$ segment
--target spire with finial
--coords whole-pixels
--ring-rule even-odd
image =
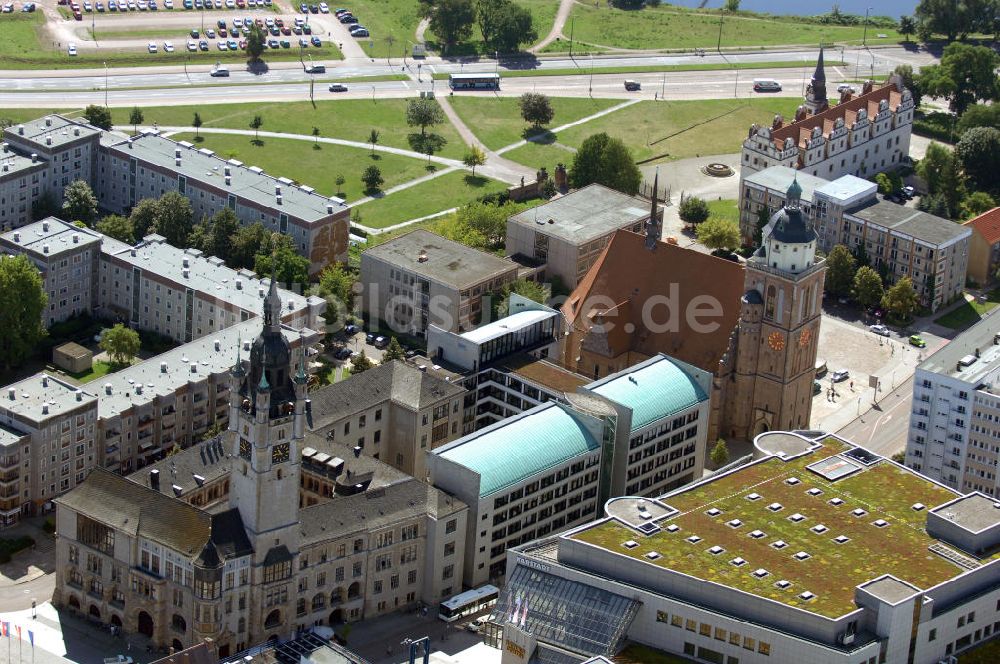
[[[281,301],[277,291],[277,281],[275,272],[272,269],[272,274],[270,280],[269,290],[264,303],[265,331],[280,331],[280,323]]]
[[[658,218],[658,166],[655,173],[651,199],[651,203],[650,216],[646,223],[646,235],[645,248],[651,251],[655,249],[660,239],[660,224]]]
[[[266,372],[262,372],[260,380],[257,388],[258,392],[265,392],[270,391],[270,385],[268,381],[266,376]]]
[[[826,88],[826,82],[824,62],[824,51],[822,46],[820,46],[816,67],[806,94],[805,105],[811,114],[818,114],[828,109],[829,105]]]
[[[237,338],[237,356],[236,361],[232,369],[232,375],[239,378],[245,377],[245,371],[243,366],[241,357],[242,341]]]
[[[797,172],[793,177],[793,181],[786,192],[786,202],[784,207],[790,210],[794,209],[797,210],[800,208],[800,204],[802,192],[802,188],[797,181]]]
[[[306,370],[306,348],[303,334],[300,330],[300,360],[295,377],[295,383],[303,384],[307,382],[308,378]]]

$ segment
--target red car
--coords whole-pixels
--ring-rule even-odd
[[[73,15],[75,20],[80,21],[82,21],[82,15],[79,10],[74,10]]]
[[[279,27],[283,27],[284,23],[283,19],[279,17],[274,20],[275,25]]]
[[[289,35],[291,34],[291,30],[287,26],[283,26],[279,29],[283,35]]]

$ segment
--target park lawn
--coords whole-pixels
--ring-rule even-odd
[[[616,9],[604,4],[598,8],[589,3],[575,3],[564,31],[566,38],[549,46],[557,50],[568,50],[571,22],[574,41],[595,46],[634,49],[715,48],[719,43],[719,13],[672,7],[666,4],[637,11]],[[799,22],[790,17],[759,17],[747,15],[735,16],[727,15],[723,23],[721,46],[731,47],[842,42],[861,42],[865,26],[841,26]],[[871,40],[876,43],[896,43],[901,37],[896,31],[883,28],[870,28],[869,35],[882,33],[888,36],[884,39]],[[574,50],[584,50],[588,46],[577,44]]]
[[[677,656],[636,643],[630,643],[614,658],[615,664],[691,664],[691,660]]]
[[[80,109],[72,109],[20,108],[2,108],[0,111],[0,126],[4,126],[4,123],[12,124],[16,124],[29,121],[46,115],[59,114],[75,117],[79,116]]]
[[[503,183],[480,175],[474,176],[463,170],[457,170],[411,187],[362,204],[355,208],[356,214],[360,216],[359,224],[373,228],[383,228],[463,205],[481,196],[503,190],[508,186]],[[387,189],[393,185],[387,182],[383,187]]]
[[[544,167],[550,175],[554,173],[556,165],[562,162],[568,169],[572,162],[576,151],[557,144],[529,142],[522,146],[501,154],[503,157],[537,170]]]
[[[241,135],[204,134],[198,147],[214,150],[220,157],[237,159],[251,166],[258,166],[271,175],[282,176],[312,187],[325,196],[341,194],[350,202],[363,196],[362,172],[372,163],[380,169],[385,180],[384,188],[389,188],[426,174],[424,160],[377,152],[374,159],[369,150],[321,143],[316,150],[312,141],[290,139],[260,138],[261,145],[254,145],[252,136]],[[346,180],[341,192],[337,192],[335,181],[337,174],[343,174]],[[175,140],[193,141],[195,136],[192,132],[173,136]]]
[[[213,105],[152,107],[143,109],[145,124],[151,125],[155,122],[162,126],[190,126],[195,111],[200,114],[205,127],[247,129],[255,114],[261,115],[263,123],[260,129],[273,132],[301,134],[311,136],[313,127],[319,127],[321,136],[363,142],[367,142],[371,128],[380,132],[379,144],[411,150],[407,137],[410,133],[419,131],[406,125],[406,99],[380,99],[375,102],[365,99],[317,101],[315,108],[309,101],[274,103],[248,103]],[[444,137],[447,142],[438,156],[460,158],[464,155],[466,147],[453,126],[448,121],[434,128],[434,132]],[[128,126],[129,108],[112,109],[113,123]]]
[[[371,38],[361,38],[357,41],[371,58],[400,58],[411,53],[411,45],[415,39],[415,31],[420,20],[418,0],[353,0],[346,6],[370,32]]]
[[[489,149],[495,150],[523,139],[534,133],[529,125],[521,118],[518,97],[486,97],[456,96],[451,99],[451,104],[464,122]],[[578,98],[552,97],[550,100],[555,114],[550,126],[558,126],[569,123],[611,107],[622,102],[618,100]]]
[[[553,25],[559,4],[559,0],[514,0],[515,4],[525,7],[532,15],[533,26],[539,41],[547,35]],[[482,41],[482,35],[477,22],[473,27],[472,36],[468,42],[456,45],[447,55],[460,55],[481,54],[491,56],[495,55]],[[425,35],[428,46],[434,50],[440,52],[442,47],[433,32],[428,29]],[[524,44],[521,48],[528,48],[534,44]]]
[[[706,201],[709,209],[710,218],[719,218],[731,221],[738,224],[740,216],[738,205],[738,201],[734,199],[719,199],[715,200],[710,200]]]
[[[87,383],[98,379],[112,372],[112,366],[110,362],[102,360],[95,360],[90,370],[84,372],[69,374],[76,380],[81,383]]]
[[[43,12],[19,13],[3,15],[0,45],[0,61],[6,69],[72,69],[92,67],[103,70],[105,61],[110,67],[180,65],[188,61],[197,64],[206,64],[220,62],[228,64],[246,63],[246,55],[242,52],[227,51],[219,52],[214,47],[209,51],[187,52],[185,47],[186,41],[178,37],[174,53],[149,54],[143,50],[123,50],[101,49],[96,51],[81,49],[76,57],[67,56],[64,43],[59,49],[47,39],[43,44],[41,33],[44,23]],[[325,42],[321,48],[310,47],[310,53],[317,59],[344,59],[338,48]],[[300,56],[298,49],[283,49],[280,53],[267,52],[264,57],[264,61],[298,61]]]
[[[955,309],[935,319],[935,323],[951,329],[963,329],[977,322],[988,312],[1000,304],[1000,289],[995,289],[988,293],[986,301],[981,303],[973,297],[972,301],[966,300]]]

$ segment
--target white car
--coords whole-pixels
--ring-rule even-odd
[[[137,7],[139,11],[147,11],[148,7],[148,3],[144,0],[139,0],[137,3]]]
[[[157,44],[153,42],[149,42],[147,47],[149,53],[157,53],[158,49]]]
[[[12,13],[13,11],[13,3],[11,2],[6,2],[8,3],[4,3],[2,9],[2,13]]]
[[[235,9],[235,1],[233,0],[225,0],[225,5],[227,9]]]
[[[890,336],[890,332],[888,328],[884,325],[880,324],[869,325],[869,330],[876,334],[880,336]]]
[[[329,13],[329,7],[327,3],[323,2],[322,1],[319,5],[319,10],[320,12],[325,14]]]
[[[853,94],[857,91],[852,85],[845,83],[839,85],[837,89],[838,93],[849,92]]]
[[[218,41],[217,43],[217,47],[219,51],[228,51],[228,46],[226,41]]]
[[[834,382],[841,382],[848,379],[850,375],[848,370],[844,369],[835,371],[831,375],[831,380]]]
[[[164,0],[163,4],[165,9],[170,10],[174,9],[173,5],[173,1],[171,0]]]
[[[164,52],[171,53],[175,51],[173,44],[169,41],[165,41],[163,45],[163,48]]]
[[[198,49],[198,45],[197,41],[193,40],[187,40],[187,50],[190,52],[196,52]]]
[[[85,11],[90,12],[93,10],[92,4],[90,2],[86,1],[83,3],[83,7]]]
[[[275,22],[273,18],[269,17],[265,19],[265,25],[269,28],[274,26]]]
[[[76,43],[69,43],[68,46],[67,51],[69,56],[77,56],[77,48],[75,44]]]

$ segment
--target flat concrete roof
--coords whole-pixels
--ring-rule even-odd
[[[425,278],[460,290],[506,273],[516,271],[517,264],[422,229],[413,231],[366,250],[363,255],[375,258]]]
[[[821,193],[831,198],[849,203],[861,198],[877,195],[877,185],[870,181],[848,174],[836,179],[816,188],[814,193]]]
[[[80,407],[91,405],[97,398],[91,391],[96,386],[78,386],[44,372],[5,386],[0,397],[0,409],[32,422],[39,423]]]
[[[100,129],[88,124],[83,120],[74,120],[55,114],[51,114],[11,126],[5,130],[5,136],[13,140],[26,140],[35,142],[45,149],[50,150],[56,149],[67,143],[71,143],[82,138],[102,134]],[[46,144],[46,139],[51,139],[51,144]]]
[[[971,229],[959,224],[912,208],[882,200],[877,200],[850,211],[844,216],[853,216],[868,222],[891,230],[897,233],[908,235],[934,246],[943,245],[962,238],[971,236]]]
[[[203,182],[273,211],[275,216],[282,212],[308,223],[319,221],[348,208],[341,199],[322,196],[285,178],[278,178],[266,174],[260,169],[232,159],[227,161],[208,149],[198,148],[191,143],[174,141],[152,132],[147,132],[131,139],[105,136],[104,146],[122,155],[139,159],[184,176],[191,181]],[[225,185],[225,166],[230,166],[231,185]],[[178,148],[182,154],[180,167],[175,163],[175,152]],[[277,205],[276,187],[281,187],[282,203]],[[328,204],[333,206],[332,213],[327,210]]]
[[[0,181],[20,177],[34,170],[41,170],[48,168],[49,162],[43,159],[33,161],[28,157],[10,151],[0,153]]]
[[[861,585],[859,587],[876,597],[886,602],[892,606],[920,592],[919,588],[888,575]]]
[[[10,445],[15,445],[25,438],[29,434],[25,434],[0,424],[0,447],[6,447]]]
[[[81,249],[87,245],[99,245],[103,236],[99,233],[86,228],[81,228],[57,218],[48,216],[48,218],[19,228],[0,235],[0,242],[14,246],[27,253],[33,254],[44,259],[47,256],[51,257]]]
[[[972,493],[933,509],[931,512],[958,525],[969,532],[977,533],[1000,523],[1000,503],[980,493]]]
[[[648,220],[650,212],[650,202],[598,184],[592,184],[577,190],[573,191],[552,201],[512,216],[507,222],[530,227],[537,232],[579,245],[609,234],[620,228],[629,227],[640,221]]]
[[[786,166],[771,166],[744,178],[744,182],[756,185],[770,190],[780,192],[783,196],[793,181],[797,181],[802,190],[801,201],[813,202],[813,191],[829,183],[827,180]]]
[[[554,310],[544,309],[542,310],[530,310],[518,312],[466,332],[460,336],[464,339],[475,344],[482,344],[488,341],[533,325],[542,321],[558,316]]]
[[[985,315],[983,319],[956,337],[918,365],[918,369],[962,380],[974,388],[984,389],[993,392],[993,387],[1000,379],[1000,345],[995,345],[994,340],[1000,332],[1000,317],[997,313],[1000,309],[995,309]],[[968,366],[959,366],[960,360]],[[979,357],[975,356],[978,350]]]

